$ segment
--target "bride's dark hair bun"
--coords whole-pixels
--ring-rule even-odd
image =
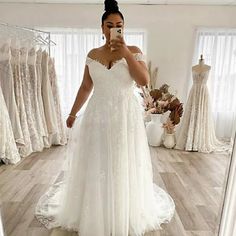
[[[108,12],[117,12],[119,11],[118,2],[115,0],[105,0],[104,3],[105,6],[104,10]]]
[[[104,23],[104,19],[105,21],[109,15],[112,14],[119,14],[123,21],[124,21],[124,19],[123,14],[119,11],[118,2],[115,0],[105,0],[104,3],[104,7],[105,5],[104,9],[105,11],[102,16],[102,24]]]

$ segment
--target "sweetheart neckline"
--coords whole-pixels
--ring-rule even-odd
[[[194,71],[192,72],[198,75],[201,75],[205,73],[209,72],[209,70],[208,70],[201,72]]]
[[[115,67],[116,64],[119,64],[117,63],[121,61],[124,60],[124,57],[113,62],[113,64],[111,68],[109,68],[98,60],[96,59],[91,58],[91,57],[88,56],[86,57],[95,62],[96,62],[102,66],[106,68],[105,69],[109,71],[114,67]]]
[[[113,62],[113,64],[111,68],[109,68],[98,60],[99,59],[94,59],[90,57],[87,55],[87,59],[88,58],[91,60],[96,62],[102,66],[105,67],[106,70],[109,71],[117,64],[118,64],[118,62],[122,61],[126,58],[122,57],[122,58],[117,60]],[[140,54],[140,52],[135,52],[137,53],[132,53],[133,55]]]

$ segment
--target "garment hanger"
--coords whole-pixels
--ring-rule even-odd
[[[34,39],[37,41],[42,43],[43,44],[48,44],[48,43],[39,33]]]
[[[14,25],[11,25],[7,23],[0,21],[0,29],[5,29],[4,33],[7,34],[12,37],[19,37],[20,40],[25,40],[29,38],[31,38],[31,40],[40,45],[45,45],[50,46],[52,43],[52,45],[56,45],[56,43],[50,39],[50,35],[49,37],[50,32],[43,31],[34,29],[32,28],[22,27]],[[47,37],[44,39],[42,36],[42,34],[47,34]]]
[[[56,44],[53,40],[52,41],[48,35],[45,39],[46,41],[47,39],[49,44],[52,43],[55,47]]]

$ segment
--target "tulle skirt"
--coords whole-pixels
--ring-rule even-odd
[[[65,176],[63,180],[53,185],[40,199],[36,208],[36,217],[48,228],[61,227],[68,230],[77,231],[80,236],[124,236],[133,235],[138,236],[152,230],[161,229],[161,223],[168,223],[173,216],[175,209],[175,205],[171,196],[162,189],[153,183],[153,174],[149,147],[148,144],[141,109],[136,97],[132,95],[124,97],[112,97],[108,100],[100,95],[93,94],[89,102],[83,115],[77,119],[72,129],[70,138],[67,148],[67,156]]]

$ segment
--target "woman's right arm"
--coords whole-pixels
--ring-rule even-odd
[[[70,128],[72,127],[77,113],[81,108],[88,98],[93,88],[93,82],[90,76],[89,72],[88,65],[86,65],[84,71],[83,79],[81,85],[79,89],[74,103],[69,116],[66,122],[67,123],[67,127]]]

